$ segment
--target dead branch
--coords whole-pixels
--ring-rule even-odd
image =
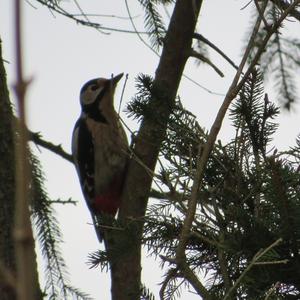
[[[42,138],[40,133],[39,132],[33,133],[35,132],[28,131],[29,136],[28,136],[31,141],[40,146],[60,156],[68,161],[72,163],[74,163],[72,155],[68,153],[63,149],[61,144],[57,145],[43,139]]]
[[[238,69],[238,67],[223,51],[210,41],[207,39],[202,35],[198,33],[194,33],[194,38],[204,43],[210,47],[223,57],[226,61],[236,69]]]
[[[224,75],[222,71],[212,62],[206,57],[200,53],[192,49],[190,55],[190,57],[192,57],[196,58],[212,67],[220,77],[224,77]]]

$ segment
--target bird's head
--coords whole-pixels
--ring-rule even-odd
[[[110,79],[100,78],[92,79],[85,83],[81,89],[80,94],[80,102],[83,112],[88,113],[92,112],[93,114],[97,110],[101,109],[101,107],[106,106],[113,106],[113,97],[116,85],[123,75],[122,73],[113,77],[113,75]]]

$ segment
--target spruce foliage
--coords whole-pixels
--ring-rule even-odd
[[[281,152],[272,146],[272,137],[278,126],[275,120],[280,111],[269,99],[263,88],[262,76],[258,69],[254,69],[231,108],[230,116],[237,135],[225,146],[219,140],[215,145],[205,173],[203,189],[199,193],[198,207],[186,248],[187,263],[199,275],[205,279],[205,286],[216,299],[277,299],[297,299],[300,294],[300,261],[299,257],[300,223],[300,212],[299,137],[295,146],[286,151]],[[166,138],[161,149],[160,164],[155,180],[160,189],[153,191],[152,196],[160,200],[152,199],[145,222],[143,243],[149,253],[161,260],[166,272],[161,291],[161,299],[175,299],[180,293],[181,287],[187,285],[183,275],[177,269],[174,259],[179,236],[182,226],[183,216],[187,210],[187,200],[190,196],[196,164],[196,156],[201,153],[202,145],[206,142],[207,134],[198,123],[193,114],[185,110],[178,98],[169,121]],[[140,75],[138,81],[138,94],[128,106],[129,113],[140,119],[151,112],[148,105],[152,90],[151,77]]]
[[[292,35],[287,35],[286,32],[285,27],[290,26],[287,20],[273,36],[261,57],[260,62],[261,70],[263,75],[274,88],[277,94],[277,100],[283,107],[289,110],[293,108],[293,104],[297,101],[298,97],[297,93],[296,80],[300,64],[300,40]],[[260,46],[269,29],[267,26],[272,26],[278,19],[281,13],[281,11],[278,5],[276,5],[276,1],[270,1],[267,6],[265,16],[266,16],[265,20],[267,24],[262,23],[254,44],[249,60],[251,60],[256,51]],[[253,12],[257,16],[258,13],[256,7]]]
[[[44,291],[47,296],[47,299],[55,300],[62,299],[69,299],[69,298],[81,300],[91,299],[87,294],[69,284],[67,268],[60,247],[62,240],[62,233],[55,215],[55,212],[51,204],[51,202],[43,184],[45,179],[38,160],[32,152],[30,152],[30,163],[32,171],[32,180],[31,185],[32,201],[31,210],[34,227],[40,246],[43,257],[45,260],[45,270],[46,286],[44,287]]]
[[[149,35],[151,43],[151,46],[156,49],[157,49],[161,46],[162,46],[164,34],[165,34],[165,30],[163,22],[161,17],[157,9],[157,4],[161,1],[151,0],[139,0],[140,4],[144,8],[145,12],[145,17],[144,24],[145,22],[145,27]]]

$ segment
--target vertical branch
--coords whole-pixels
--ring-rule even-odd
[[[281,15],[277,22],[274,23],[267,33],[261,45],[257,51],[251,63],[244,74],[243,78],[241,79],[246,62],[250,52],[252,50],[254,41],[260,27],[262,20],[262,16],[267,6],[268,0],[265,0],[261,6],[261,13],[258,17],[246,49],[236,74],[232,81],[224,100],[218,112],[209,134],[208,139],[202,151],[198,156],[197,161],[197,167],[191,194],[188,204],[188,210],[184,221],[182,230],[180,234],[179,244],[176,250],[176,260],[177,264],[182,271],[184,276],[192,285],[199,294],[203,296],[204,299],[210,299],[209,295],[206,294],[204,288],[193,271],[191,270],[186,261],[185,249],[195,214],[198,200],[198,191],[201,189],[203,177],[208,160],[218,134],[221,128],[224,118],[229,106],[240,90],[258,61],[266,46],[270,38],[278,29],[281,24],[288,15],[300,2],[300,0],[295,0]],[[203,146],[199,145],[199,152]]]
[[[219,110],[215,120],[212,126],[206,143],[202,152],[198,154],[198,159],[196,172],[194,182],[192,189],[191,196],[188,203],[188,211],[184,221],[183,228],[181,233],[179,242],[176,253],[177,263],[186,269],[189,269],[185,262],[185,249],[189,233],[191,227],[193,222],[197,204],[198,196],[198,191],[201,187],[205,169],[211,152],[218,134],[222,125],[222,123],[228,108],[231,102],[238,93],[237,85],[241,76],[249,54],[253,46],[253,43],[261,22],[261,17],[259,16],[252,32],[248,45],[232,83]],[[199,145],[199,153],[200,151],[203,145]],[[264,3],[264,10],[266,6],[266,0]]]
[[[21,0],[15,0],[15,34],[16,56],[16,67],[17,81],[15,85],[15,90],[17,97],[19,116],[20,121],[17,125],[17,132],[15,144],[16,182],[15,224],[14,235],[17,269],[17,299],[22,300],[30,300],[37,299],[38,286],[37,282],[37,274],[35,262],[34,243],[30,219],[29,206],[30,197],[29,190],[30,177],[27,145],[27,133],[25,129],[26,122],[25,105],[25,95],[27,86],[27,82],[24,81],[22,65],[21,14]]]
[[[138,133],[135,140],[134,152],[140,161],[142,161],[144,166],[141,166],[137,160],[130,160],[122,198],[122,202],[118,217],[119,221],[128,226],[128,234],[124,233],[112,232],[106,242],[106,248],[111,255],[112,299],[123,300],[136,300],[140,298],[141,254],[141,242],[145,214],[152,181],[152,177],[149,172],[145,172],[144,165],[149,170],[153,171],[156,164],[161,144],[165,136],[168,120],[176,99],[176,95],[186,62],[188,58],[197,21],[202,2],[202,0],[176,0],[173,12],[165,38],[162,52],[153,83],[153,94],[149,105],[155,112],[155,117],[145,116],[142,122]],[[122,255],[114,255],[112,250],[116,245],[123,245]],[[159,117],[160,122],[156,122]]]

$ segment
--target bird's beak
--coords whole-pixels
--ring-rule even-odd
[[[123,73],[121,73],[115,76],[112,75],[112,76],[111,80],[110,80],[113,85],[115,86],[123,76]]]

